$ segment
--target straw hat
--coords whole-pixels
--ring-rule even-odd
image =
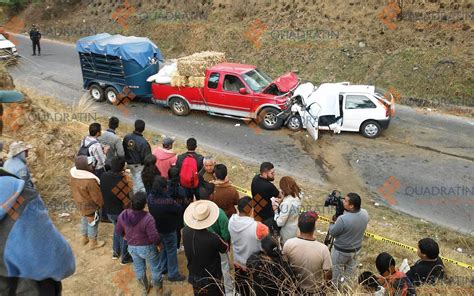
[[[17,141],[10,144],[8,155],[8,158],[12,158],[17,155],[24,151],[31,149],[33,146],[29,144],[25,143],[21,141]]]
[[[189,205],[185,211],[184,216],[184,221],[190,228],[198,230],[204,229],[209,227],[213,225],[217,221],[219,214],[219,209],[217,205],[213,202],[208,200],[201,200],[193,202]]]

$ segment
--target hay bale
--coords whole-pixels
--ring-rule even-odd
[[[204,76],[205,72],[208,67],[214,65],[203,60],[179,60],[177,64],[177,67],[179,75],[186,76]]]
[[[179,75],[188,76],[205,76],[205,70],[215,65],[226,61],[225,57],[225,53],[220,52],[216,52],[204,51],[206,52],[201,52],[188,56],[178,59],[177,63],[177,67]]]
[[[171,77],[171,86],[176,87],[182,87],[187,85],[188,81],[188,80],[186,76],[179,75],[179,74],[175,72]]]
[[[204,52],[200,52],[192,54],[192,55],[181,58],[180,60],[198,60],[211,61],[219,63],[221,62],[225,62],[226,58],[225,57],[225,53],[221,52],[205,51]]]
[[[189,77],[188,78],[188,86],[191,87],[201,88],[205,86],[205,76],[191,76]]]

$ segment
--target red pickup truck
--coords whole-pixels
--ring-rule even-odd
[[[276,115],[287,107],[286,103],[289,98],[289,92],[295,89],[298,84],[298,77],[293,73],[288,73],[274,80],[254,66],[250,65],[231,63],[221,63],[206,70],[205,83],[204,88],[182,87],[173,87],[168,84],[152,84],[153,99],[155,103],[170,107],[174,114],[181,116],[189,115],[190,110],[203,110],[212,115],[241,119],[253,119],[264,129],[277,129],[281,127],[284,121]]]

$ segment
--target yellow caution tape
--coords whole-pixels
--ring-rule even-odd
[[[241,187],[234,185],[232,186],[239,192],[245,195],[252,197],[251,191],[245,189]]]
[[[364,234],[366,237],[391,244],[414,252],[417,252],[417,248],[407,245],[397,241],[392,240],[370,232],[366,231]],[[469,264],[441,256],[439,256],[443,261],[448,262],[467,269],[474,270],[474,266]],[[237,191],[249,196],[251,196],[251,192],[240,187],[233,185]],[[329,223],[333,220],[332,219],[322,216],[318,216],[318,220],[323,221]]]

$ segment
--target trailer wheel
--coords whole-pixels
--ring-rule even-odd
[[[181,116],[185,116],[189,114],[190,113],[190,109],[189,106],[185,100],[181,98],[172,98],[169,105],[172,111],[175,115]]]
[[[96,84],[94,84],[89,87],[89,90],[92,100],[97,102],[101,102],[105,100],[104,93],[103,89],[98,85]]]
[[[258,113],[258,115],[256,121],[263,129],[271,130],[275,130],[280,128],[283,124],[283,120],[277,116],[280,112],[280,111],[275,108],[270,107],[266,107]]]
[[[105,91],[105,97],[110,104],[117,105],[120,103],[118,96],[119,95],[117,91],[114,87],[107,87]]]

